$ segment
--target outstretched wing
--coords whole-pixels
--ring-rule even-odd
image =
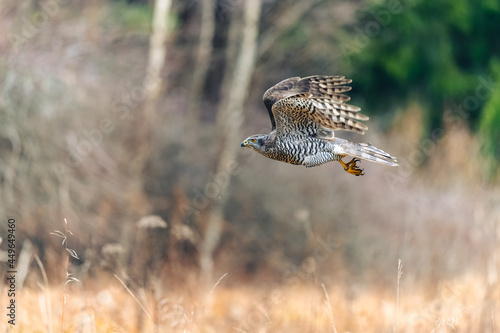
[[[300,79],[300,77],[293,77],[284,80],[278,83],[266,91],[263,96],[263,101],[268,111],[272,126],[272,130],[275,130],[276,126],[275,119],[272,110],[272,106],[279,100],[293,95],[294,93],[290,91],[294,86]]]
[[[264,102],[270,111],[271,121],[279,134],[289,134],[293,132],[300,132],[308,135],[329,137],[333,135],[332,131],[337,129],[357,132],[363,134],[368,127],[359,121],[368,120],[368,117],[360,113],[360,107],[345,104],[350,98],[342,93],[351,90],[351,87],[345,85],[353,81],[342,76],[311,76],[302,79],[292,78],[281,82],[267,91],[264,96]]]

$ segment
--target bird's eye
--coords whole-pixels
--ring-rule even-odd
[[[250,141],[253,143],[257,142],[256,141],[256,139],[251,139]]]

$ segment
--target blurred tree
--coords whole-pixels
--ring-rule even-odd
[[[140,135],[136,136],[139,140],[138,144],[140,148],[135,152],[129,166],[138,174],[144,169],[151,152],[151,143],[152,129],[155,124],[155,118],[156,108],[164,82],[162,78],[162,71],[165,64],[165,60],[167,51],[168,27],[168,17],[171,4],[171,0],[155,0],[152,22],[152,29],[149,40],[149,47],[147,67],[146,69],[147,75],[143,85],[144,96],[136,99],[140,100],[144,99],[142,123],[138,126],[134,124],[134,131]]]
[[[215,29],[215,0],[204,0],[199,2],[201,5],[201,21],[199,38],[195,66],[193,72],[190,93],[191,95],[188,114],[190,118],[190,124],[197,124],[200,118],[200,111],[203,89],[209,68],[212,49],[212,41],[214,37]]]
[[[483,107],[488,100],[493,98],[491,74],[493,70],[492,59],[500,55],[500,45],[497,34],[500,29],[500,5],[499,1],[483,0],[445,0],[437,2],[430,0],[415,1],[407,0],[401,1],[386,0],[371,2],[361,13],[360,23],[352,27],[349,34],[342,36],[340,45],[345,60],[351,67],[352,75],[366,98],[367,110],[378,112],[394,111],[404,104],[416,101],[424,107],[426,136],[435,128],[445,128],[446,112],[451,113],[475,129],[479,120],[486,117]],[[485,143],[491,145],[497,142],[496,136],[491,133],[484,137]]]
[[[248,93],[251,76],[254,68],[257,49],[258,30],[261,5],[261,0],[245,0],[243,8],[243,22],[240,48],[236,59],[234,71],[226,72],[230,77],[231,85],[220,105],[220,110],[217,116],[217,140],[221,148],[216,157],[216,164],[214,170],[216,177],[226,177],[226,181],[220,182],[218,188],[219,192],[212,204],[205,230],[200,253],[200,260],[201,274],[206,283],[211,284],[213,276],[213,253],[220,240],[224,207],[227,201],[227,190],[234,165],[238,147],[236,143],[241,129],[243,108]]]

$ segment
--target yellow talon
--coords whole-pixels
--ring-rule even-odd
[[[347,163],[344,163],[341,158],[339,161],[343,167],[345,171],[356,176],[360,176],[364,175],[363,169],[360,169],[357,164],[357,162],[360,162],[360,160],[356,158],[353,158],[352,160]]]

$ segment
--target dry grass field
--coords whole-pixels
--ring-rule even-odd
[[[186,288],[157,284],[154,290],[134,289],[125,288],[119,280],[112,276],[103,277],[96,283],[76,283],[65,288],[61,287],[26,289],[17,294],[18,309],[16,325],[1,331],[6,332],[267,332],[481,332],[499,332],[499,310],[500,288],[486,289],[484,278],[476,275],[470,275],[447,281],[440,281],[428,288],[416,287],[406,281],[406,268],[403,267],[400,283],[398,300],[396,273],[394,289],[348,285],[333,285],[324,287],[319,283],[295,283],[287,285],[236,285],[230,275],[225,275],[211,290],[203,290],[196,286]]]

